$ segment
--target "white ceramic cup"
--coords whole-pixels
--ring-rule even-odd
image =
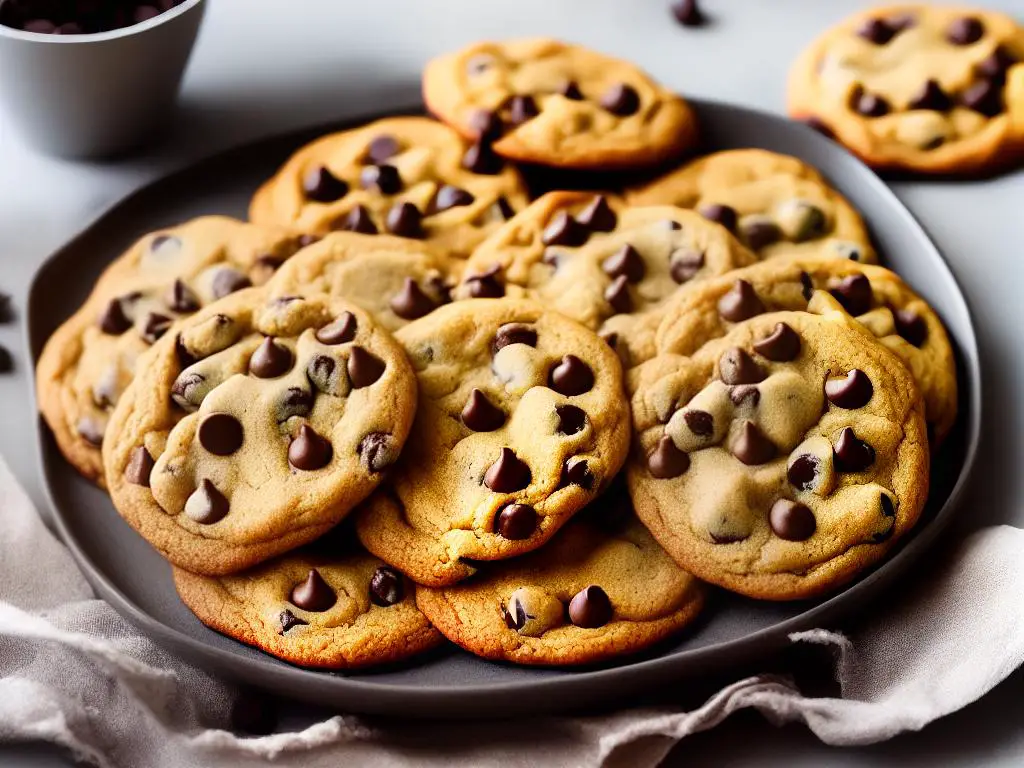
[[[97,157],[118,154],[142,144],[160,132],[163,123],[169,119],[205,9],[205,0],[186,0],[182,4],[145,22],[108,32],[80,35],[52,35],[29,33],[0,26],[0,106],[9,122],[30,144],[47,153],[68,157]]]

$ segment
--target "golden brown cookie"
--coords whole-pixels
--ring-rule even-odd
[[[363,505],[356,519],[356,531],[365,547],[421,584],[444,587],[469,577],[477,568],[476,561],[506,559],[539,548],[570,518],[603,490],[622,466],[629,444],[629,416],[619,359],[600,337],[564,316],[528,301],[509,299],[472,299],[447,305],[395,333],[408,354],[419,381],[419,406],[411,437],[386,486]]]
[[[980,9],[913,4],[876,8],[855,14],[820,36],[794,61],[788,87],[789,114],[822,129],[874,167],[907,169],[931,173],[970,173],[993,170],[1021,160],[1024,149],[1024,29],[1009,15]]]
[[[601,170],[637,168],[653,165],[677,157],[697,143],[696,117],[683,98],[657,84],[635,65],[574,45],[543,38],[477,43],[430,61],[423,72],[423,96],[430,111],[466,137],[490,146],[496,154],[518,161],[564,168]]]
[[[315,539],[342,519],[380,483],[384,470],[395,462],[409,432],[416,406],[415,377],[399,344],[364,311],[349,303],[320,294],[269,299],[264,288],[236,292],[179,323],[140,360],[138,376],[115,407],[104,455],[107,482],[115,507],[134,528],[172,563],[196,573],[219,575],[236,572]]]
[[[679,565],[702,579],[752,597],[776,600],[808,598],[834,589],[879,560],[918,520],[928,492],[929,456],[921,395],[909,372],[889,350],[845,315],[780,312],[756,316],[687,357],[664,353],[631,372],[632,410],[637,437],[628,466],[629,488],[640,518]]]
[[[39,407],[64,455],[85,477],[102,484],[103,472],[100,450],[110,413],[133,376],[137,359],[176,320],[240,288],[264,282],[277,267],[308,239],[298,238],[278,228],[262,228],[220,216],[206,216],[144,236],[106,269],[85,304],[51,336],[40,358],[35,375]]]
[[[468,651],[485,658],[527,665],[572,665],[592,663],[640,651],[682,630],[698,615],[705,600],[700,582],[677,566],[636,518],[624,489],[617,487],[596,501],[564,527],[545,548],[513,560],[491,565],[466,582],[443,588],[418,588],[417,604],[444,635]]]
[[[482,153],[447,126],[424,117],[394,117],[318,139],[297,151],[257,192],[250,205],[249,217],[255,223],[285,226],[300,232],[323,234],[337,229],[367,234],[385,233],[430,243],[453,256],[464,257],[503,222],[527,204],[526,190],[517,171],[492,153]]]
[[[795,157],[759,149],[736,149],[717,152],[690,162],[646,184],[627,191],[626,198],[631,205],[674,205],[695,210],[726,227],[763,258],[802,256],[843,258],[864,263],[875,263],[877,259],[866,228],[858,213],[814,168]]]

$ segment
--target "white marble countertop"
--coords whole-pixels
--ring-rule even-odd
[[[0,115],[0,291],[12,294],[20,312],[31,277],[45,257],[129,191],[170,170],[243,141],[409,102],[417,94],[419,69],[429,56],[479,38],[545,34],[576,41],[638,62],[664,82],[690,95],[736,102],[777,112],[783,111],[785,76],[791,57],[819,31],[865,3],[852,1],[772,0],[704,0],[713,22],[700,30],[681,29],[671,18],[667,0],[519,0],[515,4],[457,0],[379,0],[370,4],[326,0],[213,0],[185,82],[182,104],[165,141],[144,154],[109,163],[74,163],[42,157],[27,150]],[[976,182],[899,182],[892,187],[935,239],[966,293],[978,330],[986,381],[984,443],[972,489],[950,536],[996,521],[1024,525],[1024,409],[1020,407],[1024,378],[1021,244],[1024,240],[1024,171],[993,180]],[[823,746],[799,726],[776,730],[754,715],[736,717],[715,731],[697,736],[675,750],[669,764],[739,766],[1024,765],[1024,727],[1019,716],[1024,677],[1020,671],[978,703],[920,732],[868,748],[840,750]],[[14,351],[16,375],[0,377],[0,451],[38,504],[43,504],[30,427],[28,366],[21,322],[0,327],[0,343]],[[0,764],[68,765],[61,752],[47,747],[0,748]],[[987,4],[1024,15],[1021,0],[988,0]]]

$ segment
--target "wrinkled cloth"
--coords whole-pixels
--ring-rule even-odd
[[[688,712],[664,706],[593,717],[544,718],[531,723],[527,741],[503,723],[474,723],[474,739],[460,738],[466,724],[409,722],[310,712],[286,732],[251,738],[230,732],[230,713],[241,692],[156,646],[93,593],[65,547],[50,533],[4,462],[0,458],[0,741],[44,740],[65,746],[79,759],[104,768],[198,768],[212,765],[329,767],[357,765],[388,767],[449,766],[454,762],[497,768],[536,766],[655,766],[685,736],[713,727],[741,708],[754,708],[775,724],[802,722],[826,743],[840,745],[868,744],[919,728],[976,700],[1024,662],[1024,601],[1019,599],[1019,585],[1024,583],[1024,531],[1004,525],[982,530],[965,539],[923,580],[893,603],[883,603],[850,637],[822,629],[792,635],[792,643],[824,646],[833,651],[840,696],[819,698],[802,692],[790,676],[763,674],[734,681]]]

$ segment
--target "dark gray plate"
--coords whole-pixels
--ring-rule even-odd
[[[526,669],[484,662],[451,647],[414,664],[371,673],[341,674],[307,671],[284,663],[204,628],[176,598],[167,564],[119,518],[105,494],[79,477],[62,459],[48,430],[39,420],[42,469],[60,533],[98,593],[157,642],[222,675],[288,695],[356,712],[438,717],[486,717],[545,713],[624,704],[681,680],[756,661],[784,646],[791,632],[832,623],[863,608],[931,545],[952,515],[974,462],[979,436],[981,386],[977,346],[968,309],[954,278],[929,238],[893,194],[871,171],[836,145],[797,123],[740,107],[694,101],[710,149],[759,147],[799,156],[819,168],[864,215],[887,262],[938,309],[960,354],[961,415],[956,430],[934,462],[933,484],[924,519],[910,539],[886,563],[828,600],[783,604],[761,603],[719,593],[705,618],[680,639],[645,656],[612,666],[582,670]],[[244,217],[250,195],[297,147],[335,125],[260,142],[211,158],[155,183],[122,201],[49,259],[31,285],[28,316],[30,348],[37,357],[48,335],[82,302],[101,269],[141,234],[200,214],[220,213]]]

